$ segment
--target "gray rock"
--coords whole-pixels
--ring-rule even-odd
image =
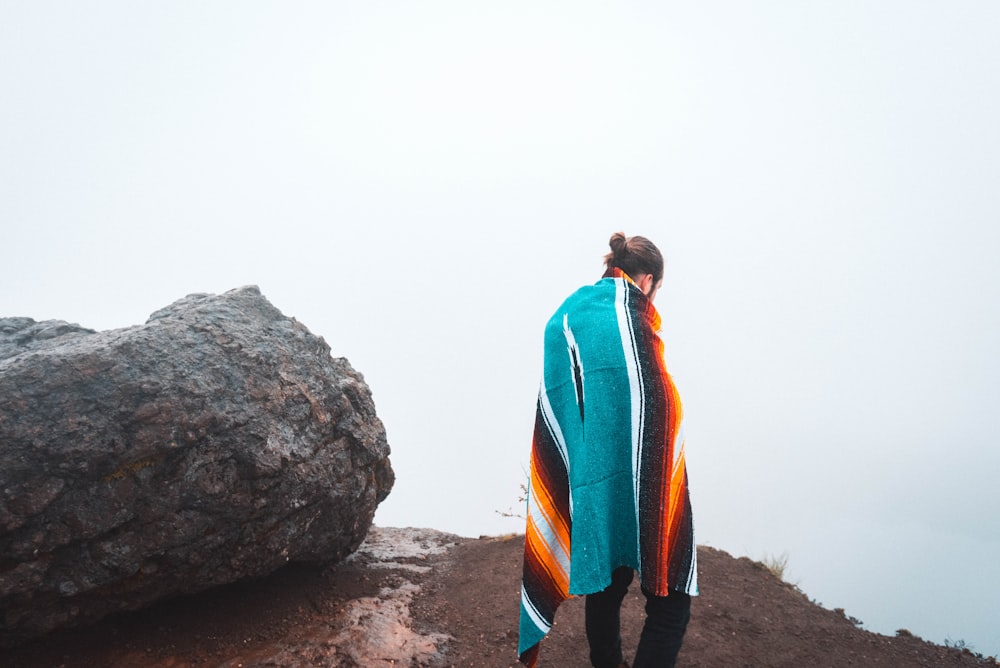
[[[0,318],[0,644],[8,646],[58,627],[94,621],[111,612],[140,608],[163,598],[269,573],[289,561],[335,561],[354,551],[365,537],[377,505],[388,495],[394,480],[385,433],[364,380],[344,358],[332,358],[327,343],[273,307],[253,286],[217,295],[191,295],[153,314],[145,325],[99,333],[59,321],[36,322],[28,318]]]

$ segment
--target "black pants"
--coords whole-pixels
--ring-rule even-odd
[[[646,618],[632,668],[673,668],[690,616],[690,595],[675,591],[666,597],[656,596],[642,588],[646,601]],[[585,613],[586,632],[590,647],[590,663],[596,668],[618,668],[624,661],[621,644],[620,627],[620,607],[634,576],[633,569],[622,567],[613,571],[611,584],[604,591],[586,596]]]

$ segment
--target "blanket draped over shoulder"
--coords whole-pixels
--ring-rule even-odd
[[[522,663],[534,667],[541,640],[551,628],[558,605],[571,596],[598,592],[609,586],[613,569],[623,565],[637,570],[643,588],[661,597],[674,590],[697,595],[696,555],[684,453],[683,413],[680,398],[665,365],[659,315],[648,297],[619,269],[610,269],[601,280],[572,294],[548,321],[545,331],[543,377],[538,399],[531,453],[518,651]]]

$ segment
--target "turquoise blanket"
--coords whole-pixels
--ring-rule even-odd
[[[628,276],[614,268],[596,284],[579,289],[562,304],[546,325],[543,378],[538,400],[532,446],[521,611],[519,653],[523,662],[532,667],[538,655],[538,644],[551,627],[558,604],[570,596],[599,592],[609,585],[612,570],[623,565],[637,570],[644,588],[661,596],[675,590],[697,595],[696,556],[684,453],[683,411],[679,396],[665,365],[658,312]]]

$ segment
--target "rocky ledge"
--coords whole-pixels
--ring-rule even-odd
[[[349,668],[429,667],[506,668],[516,666],[519,581],[524,536],[465,538],[426,529],[374,528],[354,556],[336,565],[290,565],[265,578],[221,587],[196,595],[167,601],[145,611],[113,616],[90,628],[58,632],[40,641],[0,654],[0,665],[18,668],[115,666],[119,668],[190,668],[207,666],[231,668],[302,668],[318,666]],[[701,596],[693,601],[692,620],[677,664],[686,668],[732,666],[775,668],[866,666],[984,667],[998,664],[973,652],[931,644],[903,630],[891,637],[866,631],[842,610],[825,610],[793,586],[780,580],[759,563],[707,547],[699,547]],[[583,599],[575,598],[561,605],[552,633],[543,642],[540,666],[588,666],[583,623]],[[623,643],[627,657],[633,653],[644,616],[642,595],[633,586],[622,608]]]

